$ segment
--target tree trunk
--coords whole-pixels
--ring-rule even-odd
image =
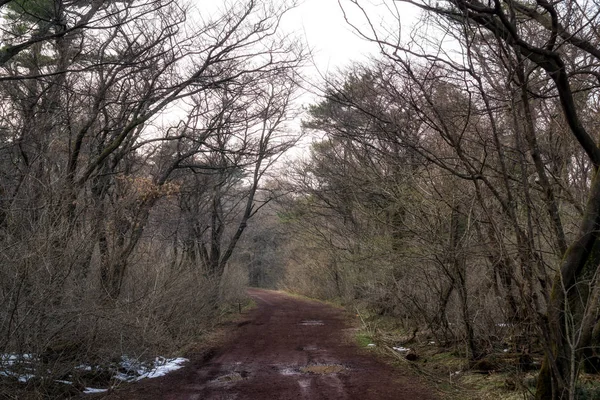
[[[578,239],[571,245],[564,256],[561,269],[555,276],[551,296],[551,302],[548,309],[548,322],[550,339],[538,381],[536,396],[536,400],[547,400],[568,399],[571,391],[576,389],[569,386],[572,366],[578,372],[581,358],[581,350],[589,346],[592,335],[579,331],[593,329],[593,327],[582,326],[582,311],[586,304],[589,293],[581,288],[579,284],[589,275],[596,272],[600,259],[600,243],[598,239],[600,230],[600,178],[597,171],[592,181],[590,193],[585,212],[579,231]],[[572,331],[583,334],[586,341],[572,344]]]

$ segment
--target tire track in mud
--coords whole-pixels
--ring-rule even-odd
[[[249,288],[248,292],[259,306],[249,314],[249,320],[239,323],[235,337],[209,360],[191,361],[189,366],[172,374],[146,382],[108,396],[111,399],[220,400],[303,400],[321,399],[344,400],[434,400],[435,396],[416,380],[360,351],[348,338],[346,329],[352,329],[349,319],[342,311],[318,302],[299,299],[277,292]]]

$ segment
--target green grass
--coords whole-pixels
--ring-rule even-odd
[[[360,348],[367,348],[369,344],[370,344],[374,343],[372,337],[367,334],[363,332],[360,332],[356,334],[356,341]]]
[[[587,379],[581,379],[579,384],[577,386],[577,393],[576,398],[583,400],[600,400],[600,384],[597,380]],[[588,376],[585,378],[592,378],[592,376]]]
[[[251,298],[247,297],[237,302],[230,302],[223,305],[220,308],[218,316],[215,320],[215,323],[221,323],[230,320],[236,319],[240,315],[257,307],[257,303]]]

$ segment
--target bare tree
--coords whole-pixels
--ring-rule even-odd
[[[556,189],[552,186],[537,147],[536,130],[530,110],[531,94],[543,89],[545,94],[557,98],[566,123],[573,138],[588,157],[590,164],[597,168],[600,152],[585,122],[586,105],[576,100],[576,92],[594,93],[597,89],[596,77],[592,66],[598,58],[595,11],[587,4],[537,2],[533,4],[471,1],[425,2],[409,2],[450,25],[444,30],[458,40],[465,54],[472,54],[475,48],[482,48],[498,55],[499,59],[512,66],[496,72],[505,75],[515,73],[517,77],[515,84],[522,92],[514,100],[521,109],[526,123],[521,127],[523,137],[529,147],[539,181],[543,188],[547,211],[555,231],[555,250],[564,257],[550,269],[557,271],[552,279],[552,290],[545,291],[547,308],[536,306],[537,310],[545,314],[541,319],[545,328],[546,358],[541,373],[536,395],[540,399],[574,398],[576,377],[583,351],[591,345],[594,318],[590,314],[596,303],[594,276],[598,261],[596,256],[597,228],[600,203],[597,198],[598,186],[595,179],[589,180],[589,197],[579,224],[579,232],[568,244],[561,227],[560,217],[557,212]],[[383,35],[374,28],[369,32],[363,31],[364,36],[377,43],[388,57],[409,72],[411,57],[417,57],[437,63],[459,74],[470,74],[477,81],[480,67],[472,64],[469,57],[465,64],[443,51],[435,53],[400,42],[397,37]],[[537,76],[540,68],[548,79],[535,79],[544,84],[534,88],[531,78]],[[581,334],[576,346],[571,339],[573,329]],[[496,75],[486,75],[485,82],[491,84]],[[349,1],[353,5],[364,11],[359,1]],[[490,87],[484,85],[480,92],[483,97]],[[390,11],[400,2],[391,2]],[[530,292],[536,291],[530,279]],[[528,239],[523,235],[523,244],[532,238]],[[485,183],[485,178],[476,179]]]
[[[0,55],[0,92],[4,99],[0,112],[0,243],[2,249],[0,335],[0,350],[41,354],[63,339],[91,348],[95,337],[143,299],[152,304],[138,309],[140,320],[173,321],[172,311],[161,308],[151,284],[164,283],[163,293],[199,281],[198,289],[209,282],[204,273],[212,269],[220,278],[249,220],[267,199],[256,200],[262,179],[280,154],[295,141],[294,135],[285,134],[285,124],[293,115],[291,102],[295,92],[297,67],[303,62],[303,50],[297,41],[279,32],[279,21],[292,5],[253,0],[228,3],[222,13],[207,14],[175,0],[147,0],[128,2],[67,2],[42,0],[33,2],[2,2],[4,47]],[[203,211],[210,212],[209,230],[199,235],[196,253],[207,247],[210,261],[186,259],[187,282],[168,268],[178,261],[161,256],[154,270],[147,270],[155,235],[170,230],[168,217],[161,221],[160,215],[175,203],[188,209],[190,225],[202,219]],[[201,296],[197,308],[208,310],[211,298]],[[181,244],[174,240],[176,253],[181,255]],[[116,311],[109,317],[103,312],[108,309]]]

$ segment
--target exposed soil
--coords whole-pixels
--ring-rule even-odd
[[[328,399],[369,400],[432,400],[436,398],[431,391],[423,387],[417,379],[381,362],[356,346],[348,332],[354,328],[351,319],[341,310],[316,302],[294,298],[278,292],[250,289],[248,294],[257,301],[258,307],[249,313],[246,320],[238,324],[235,332],[227,344],[209,356],[192,359],[187,367],[163,377],[144,381],[107,395],[103,399],[228,400]]]

